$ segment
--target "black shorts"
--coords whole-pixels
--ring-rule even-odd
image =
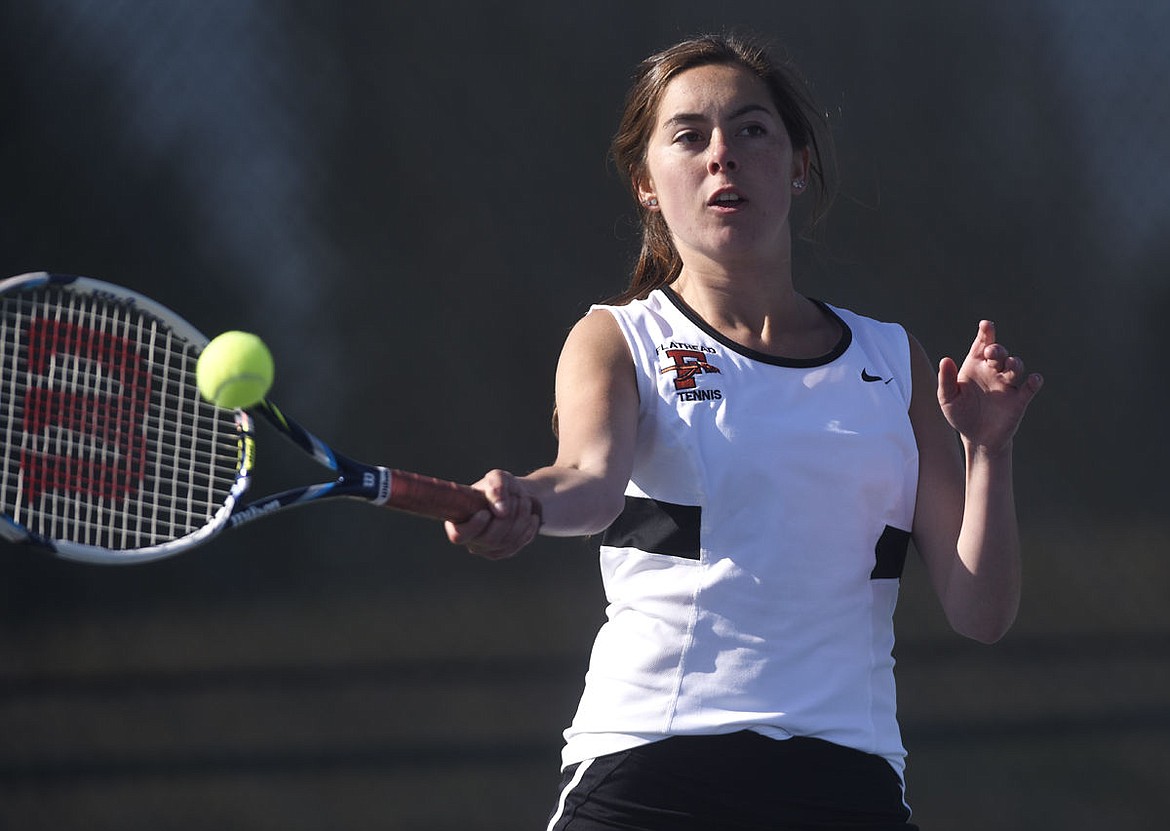
[[[673,737],[566,768],[559,798],[547,831],[774,831],[852,828],[856,831],[914,831],[899,775],[883,758],[816,739],[800,738],[773,740],[750,730],[727,735]]]

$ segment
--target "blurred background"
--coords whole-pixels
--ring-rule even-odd
[[[1167,314],[1170,310],[1170,5],[1153,0],[633,2],[629,0],[393,3],[254,0],[4,0],[0,5],[0,273],[48,269],[100,277],[152,295],[211,333],[234,327],[260,332],[279,358],[274,400],[349,455],[470,482],[494,466],[524,471],[551,458],[552,375],[562,337],[589,305],[622,289],[637,244],[630,204],[605,155],[632,68],[645,55],[691,33],[741,27],[775,40],[801,64],[834,124],[843,188],[822,241],[799,248],[798,284],[806,293],[908,326],[934,356],[964,352],[981,316],[998,321],[1001,339],[1047,377],[1017,442],[1018,498],[1026,547],[1026,597],[1016,629],[992,648],[950,634],[917,562],[908,567],[898,614],[900,707],[909,755],[909,796],[923,829],[1163,829],[1170,799],[1170,522],[1166,510]],[[541,829],[555,797],[560,733],[571,717],[604,603],[591,542],[543,540],[512,562],[482,563],[449,546],[434,523],[345,505],[313,508],[250,526],[178,559],[123,570],[64,563],[12,546],[0,557],[0,827],[27,829]],[[261,490],[307,471],[261,443]]]

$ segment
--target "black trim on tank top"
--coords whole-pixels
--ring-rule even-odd
[[[813,298],[809,298],[819,309],[839,325],[842,333],[836,345],[826,354],[812,358],[789,358],[766,354],[737,343],[716,330],[696,312],[691,308],[668,286],[663,286],[660,290],[669,301],[689,320],[709,336],[728,348],[750,359],[767,364],[792,368],[812,368],[829,364],[845,353],[852,341],[852,333],[850,327],[824,302]]]
[[[887,525],[884,530],[875,547],[875,564],[869,579],[901,579],[911,536],[910,532]]]
[[[693,560],[700,559],[701,506],[675,504],[647,498],[626,496],[624,510],[603,533],[601,545],[618,548],[636,548],[646,552]]]

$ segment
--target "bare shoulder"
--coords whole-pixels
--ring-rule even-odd
[[[930,357],[919,340],[907,330],[906,334],[909,344],[912,381],[911,400],[911,418],[926,417],[933,417],[938,409],[936,391],[937,377]],[[941,410],[937,414],[941,416]]]
[[[606,310],[594,310],[576,323],[567,338],[557,367],[556,394],[559,443],[556,464],[561,467],[592,471],[607,481],[613,494],[620,495],[630,475],[638,415],[639,397],[632,356],[616,320]]]
[[[961,457],[955,435],[943,415],[938,398],[938,376],[936,367],[919,341],[908,331],[912,379],[912,389],[909,413],[920,455],[920,468],[925,481],[936,481],[939,475],[951,481],[961,470]]]
[[[636,412],[638,396],[633,359],[628,345],[614,316],[604,309],[595,309],[575,323],[566,339],[557,367],[556,397],[561,414],[610,409]]]
[[[907,332],[909,342],[912,379],[912,391],[909,412],[920,455],[920,467],[924,481],[937,483],[939,475],[951,481],[961,473],[961,456],[955,434],[943,415],[938,398],[938,374],[937,367],[917,338]]]
[[[562,352],[562,362],[566,357],[576,360],[607,363],[612,361],[629,362],[631,358],[628,345],[614,316],[605,309],[594,309],[579,320],[572,328],[565,342]]]
[[[931,371],[931,360],[926,350],[919,340],[912,332],[904,329],[909,343],[911,365],[913,370],[917,373],[923,370]]]

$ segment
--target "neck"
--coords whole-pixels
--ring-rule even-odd
[[[787,261],[771,268],[746,268],[734,271],[724,268],[701,268],[685,264],[679,276],[671,286],[677,295],[714,329],[735,342],[765,354],[796,358],[817,357],[830,351],[840,336],[839,326],[814,303],[795,291],[790,265]]]
[[[789,319],[805,301],[795,292],[790,253],[788,249],[767,258],[745,256],[715,260],[694,252],[684,252],[682,269],[672,286],[678,295],[707,321],[718,327],[721,322],[758,331],[765,319]]]
[[[801,304],[794,288],[791,239],[786,225],[764,239],[737,239],[733,237],[722,241],[716,250],[682,245],[677,237],[674,241],[684,266],[674,284],[675,291],[693,308],[710,321],[718,317],[729,316],[747,321],[762,314],[785,317]]]

